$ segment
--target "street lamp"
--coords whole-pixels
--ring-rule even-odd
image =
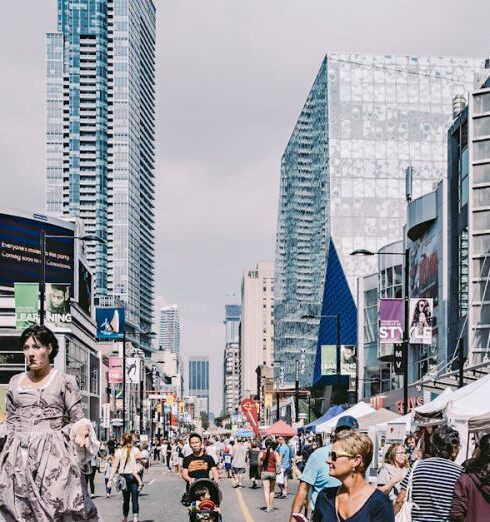
[[[382,251],[374,252],[364,249],[357,249],[349,254],[355,256],[396,255],[404,256],[404,327],[403,342],[405,350],[403,369],[403,410],[405,416],[408,412],[408,364],[409,342],[409,250],[405,248],[404,252],[384,252]]]
[[[41,275],[40,289],[39,293],[40,303],[40,325],[44,325],[45,313],[45,302],[46,280],[46,239],[51,238],[79,240],[79,241],[88,242],[92,241],[105,244],[105,241],[99,237],[94,235],[75,236],[67,235],[46,234],[44,230],[40,230],[40,253]]]

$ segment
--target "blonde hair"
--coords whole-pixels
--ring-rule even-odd
[[[366,435],[352,430],[342,431],[337,434],[335,440],[335,444],[338,444],[345,452],[355,456],[359,455],[361,458],[362,464],[355,470],[361,473],[365,473],[372,460],[373,454],[373,444],[370,438]]]

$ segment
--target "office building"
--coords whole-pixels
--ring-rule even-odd
[[[58,31],[47,34],[47,125],[46,129],[47,169],[46,204],[49,215],[78,218],[83,222],[85,233],[100,237],[105,243],[93,242],[87,246],[87,256],[95,277],[95,293],[100,305],[125,304],[126,337],[134,346],[149,349],[151,345],[152,308],[154,288],[154,209],[155,73],[155,8],[153,0],[58,0]]]
[[[195,357],[189,357],[189,374],[188,395],[203,399],[199,402],[201,405],[206,404],[205,413],[209,413],[209,357],[193,356]],[[204,411],[202,405],[200,411]]]
[[[482,59],[455,57],[405,57],[350,54],[330,54],[324,59],[282,158],[276,246],[275,275],[275,358],[284,362],[285,385],[293,385],[295,361],[302,352],[307,357],[304,384],[311,384],[317,346],[335,343],[335,325],[331,318],[323,318],[320,329],[320,316],[325,314],[325,298],[340,291],[343,296],[342,309],[336,309],[335,302],[329,302],[329,314],[341,313],[355,318],[355,306],[351,297],[355,294],[355,278],[374,273],[377,259],[348,256],[353,250],[362,248],[377,251],[384,245],[401,238],[406,217],[405,194],[405,168],[413,165],[412,199],[433,190],[433,183],[443,178],[446,172],[447,128],[452,120],[451,101],[454,96],[473,89],[485,66]],[[350,328],[350,321],[342,319],[342,344],[356,344],[355,328]],[[335,289],[325,287],[330,258],[336,266],[330,276]],[[316,318],[305,320],[305,316]]]
[[[257,383],[256,368],[261,365],[272,366],[274,351],[274,331],[273,327],[274,293],[274,266],[272,262],[266,261],[261,261],[252,269],[245,272],[242,280],[241,295],[242,302],[241,309],[240,350],[241,393],[242,397],[249,397],[257,394]]]
[[[240,344],[231,342],[226,344],[224,351],[223,376],[223,413],[231,414],[239,407],[240,401]]]
[[[238,343],[240,334],[240,326],[241,310],[240,305],[234,304],[225,304],[225,318],[224,322],[225,326],[225,344],[234,343]]]
[[[174,304],[165,306],[160,309],[159,338],[159,350],[169,351],[176,354],[180,354],[180,320],[178,306]]]

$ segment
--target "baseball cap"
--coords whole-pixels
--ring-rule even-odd
[[[347,415],[339,418],[336,425],[335,431],[338,431],[342,429],[358,429],[359,427],[358,421],[353,417],[349,415]]]

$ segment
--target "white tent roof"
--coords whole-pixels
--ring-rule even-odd
[[[452,393],[447,404],[446,412],[446,416],[450,423],[455,422],[466,422],[469,418],[482,415],[490,412],[490,374]]]
[[[427,414],[435,412],[445,408],[450,396],[454,393],[449,386],[441,393],[431,401],[415,408],[415,412],[422,414]]]
[[[316,433],[321,433],[330,432],[334,429],[336,425],[338,420],[342,417],[347,416],[351,416],[358,419],[375,411],[376,410],[364,402],[360,402],[336,416],[323,423],[316,426]]]

